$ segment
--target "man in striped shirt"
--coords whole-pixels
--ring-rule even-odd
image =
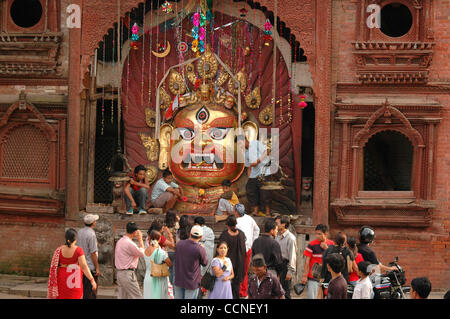
[[[311,269],[315,263],[322,265],[322,260],[323,252],[328,249],[329,245],[335,245],[333,241],[327,239],[328,231],[328,227],[322,224],[318,224],[315,229],[315,233],[316,239],[310,242],[306,248],[305,247],[304,256],[306,257],[304,267],[303,273],[302,284],[307,284],[308,299],[316,299],[317,297],[319,286],[319,278],[313,276]]]

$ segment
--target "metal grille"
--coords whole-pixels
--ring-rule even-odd
[[[94,185],[94,199],[96,203],[108,203],[112,202],[112,183],[108,181],[109,176],[106,169],[110,163],[114,152],[116,143],[116,138],[111,138],[106,137],[102,138],[98,138],[96,142],[95,166]]]
[[[44,133],[32,125],[26,125],[14,128],[7,138],[4,145],[4,153],[2,167],[2,177],[22,179],[48,179],[49,171],[49,161],[50,145],[48,140]]]

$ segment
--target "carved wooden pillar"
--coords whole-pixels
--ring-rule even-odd
[[[348,180],[348,156],[349,124],[347,120],[342,123],[342,137],[341,164],[340,177],[339,198],[342,199],[347,198]]]
[[[66,217],[69,219],[76,219],[79,212],[79,175],[80,133],[80,96],[81,74],[81,28],[71,28],[69,31],[69,83],[68,121],[67,152],[67,176]],[[80,5],[81,0],[73,0],[72,4]]]
[[[352,177],[351,192],[351,199],[354,200],[357,195],[358,191],[358,185],[359,173],[358,175],[359,169],[359,158],[358,160],[359,151],[360,147],[355,145],[353,147],[352,145],[353,153]]]
[[[330,117],[331,97],[331,16],[332,1],[328,0],[316,0],[316,33],[317,37],[316,46],[316,59],[314,75],[314,91],[316,95],[315,140],[314,162],[313,211],[313,224],[323,223],[328,225],[330,169],[330,135],[331,121]]]
[[[432,199],[432,184],[434,168],[433,164],[434,160],[434,151],[435,143],[434,145],[435,135],[435,128],[436,124],[433,123],[428,126],[428,166],[426,174],[427,174],[426,189],[425,199],[430,200]]]

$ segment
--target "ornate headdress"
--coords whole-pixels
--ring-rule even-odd
[[[199,57],[189,60],[182,64],[171,67],[162,80],[157,92],[157,102],[160,110],[165,110],[170,106],[177,95],[179,96],[178,107],[175,113],[180,109],[195,104],[202,103],[214,103],[214,104],[236,112],[239,118],[239,125],[241,120],[241,95],[247,87],[247,76],[245,72],[245,67],[234,76],[228,66],[224,64],[218,56],[212,52],[208,45],[204,53]],[[166,80],[168,76],[168,83],[169,93],[161,86]],[[158,135],[161,116],[157,116],[156,131]],[[184,76],[175,69],[181,66],[184,66]],[[161,112],[158,109],[157,113]]]

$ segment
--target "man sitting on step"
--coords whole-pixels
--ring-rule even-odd
[[[146,176],[146,169],[143,165],[139,165],[134,169],[134,173],[131,177],[130,181],[126,185],[124,190],[126,206],[128,215],[133,215],[134,210],[137,206],[139,209],[139,214],[146,214],[146,204],[148,196],[148,191],[150,187],[149,182]]]
[[[156,208],[163,208],[164,215],[168,210],[173,208],[178,200],[181,200],[183,196],[183,192],[182,188],[177,185],[173,180],[174,179],[172,173],[168,169],[163,172],[162,178],[157,181],[153,187],[151,198],[152,205]]]
[[[224,220],[230,215],[234,215],[234,206],[240,202],[236,194],[232,191],[231,186],[231,180],[224,180],[222,183],[222,187],[224,192],[219,199],[218,203],[215,210],[216,214],[216,222]]]

